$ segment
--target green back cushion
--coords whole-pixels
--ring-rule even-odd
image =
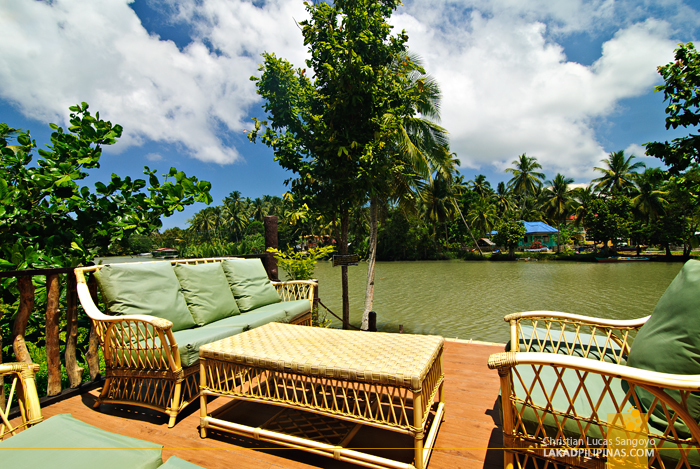
[[[239,314],[240,312],[232,293],[220,262],[193,265],[181,264],[176,264],[173,269],[179,281],[181,289],[190,312],[196,323],[201,326],[224,318]]]
[[[665,373],[691,375],[700,374],[700,261],[690,260],[683,267],[662,296],[646,324],[641,328],[634,341],[627,362],[628,366]],[[688,409],[696,421],[700,420],[700,398],[694,394],[688,397]],[[665,427],[667,420],[659,405],[652,415],[650,423]],[[653,395],[638,387],[637,394],[644,406],[648,407],[653,400]],[[678,391],[667,390],[674,398],[679,399]]]
[[[145,314],[167,319],[173,323],[173,331],[195,327],[195,323],[188,309],[177,278],[169,261],[138,264],[113,264],[107,265],[97,272],[98,283],[103,295],[103,299],[108,310],[115,314],[131,315],[136,314]]]
[[[269,279],[260,259],[238,259],[236,260],[226,260],[222,262],[222,265],[232,292],[241,311],[244,312],[263,306],[282,301]]]
[[[35,468],[106,469],[152,469],[162,465],[162,445],[105,431],[76,419],[69,414],[58,414],[5,440],[0,443],[0,466],[4,468]]]

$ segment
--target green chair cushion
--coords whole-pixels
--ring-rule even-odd
[[[700,302],[698,298],[700,294],[700,261],[689,260],[683,267],[662,296],[649,319],[638,333],[632,345],[627,364],[628,366],[665,373],[695,375],[700,373]],[[691,393],[687,403],[689,412],[696,421],[700,421],[700,397]],[[652,425],[658,428],[666,428],[667,420],[662,409],[657,406],[650,419]],[[637,394],[643,406],[648,409],[654,398],[651,394],[637,387]],[[675,427],[681,433],[689,435],[688,429],[678,420]],[[680,401],[679,393],[672,390],[666,390],[675,399]]]
[[[194,265],[182,264],[176,264],[173,269],[179,281],[181,289],[190,312],[196,324],[201,326],[233,315],[241,314],[232,293],[220,262],[207,263]]]
[[[173,332],[194,327],[195,323],[188,309],[177,278],[170,263],[166,261],[140,264],[134,263],[114,264],[106,265],[100,270],[96,272],[97,280],[107,309],[113,313],[125,315],[142,314],[150,315],[166,319],[173,323]]]
[[[242,327],[246,330],[252,329],[266,324],[272,322],[288,322],[288,316],[286,311],[277,304],[272,304],[258,308],[253,311],[249,312],[233,317],[223,319],[205,326],[207,328],[230,327]]]
[[[559,345],[556,353],[580,357],[584,357],[586,350],[588,350],[588,359],[600,360],[602,351],[604,356],[604,361],[612,363],[617,363],[616,357],[620,356],[621,349],[618,345],[613,343],[604,348],[606,338],[600,335],[596,335],[597,345],[593,344],[589,347],[591,340],[591,335],[583,332],[579,333],[578,340],[574,331],[564,331],[564,336],[559,344],[561,332],[553,330],[549,331],[553,340],[545,339],[547,332],[544,328],[537,328],[537,335],[533,339],[533,327],[529,325],[521,325],[523,335],[520,339],[520,345],[519,349],[522,353],[527,350],[527,344],[530,344],[530,352],[540,352],[553,353],[555,345]],[[510,340],[506,346],[506,351],[511,351]],[[621,364],[626,364],[626,359],[623,353]]]
[[[232,291],[241,312],[245,312],[250,311],[259,307],[281,302],[281,299],[269,279],[260,259],[236,259],[223,261],[222,265]]]
[[[44,467],[72,469],[147,469],[156,468],[162,465],[162,445],[109,432],[75,419],[69,414],[58,414],[5,440],[0,443],[0,457],[2,467],[11,468],[39,468]]]
[[[235,319],[239,316],[233,316],[202,327],[184,330],[173,333],[174,339],[178,345],[178,349],[180,354],[182,367],[185,368],[193,365],[199,360],[199,348],[203,345],[228,337],[238,334],[246,329],[244,326],[236,324],[227,324],[226,327],[211,327],[219,322],[231,319]]]
[[[311,304],[309,300],[294,300],[290,301],[285,301],[277,305],[284,309],[287,313],[287,319],[290,320],[300,315],[311,311]]]

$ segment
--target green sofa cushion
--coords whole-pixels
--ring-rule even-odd
[[[700,294],[700,261],[689,260],[683,267],[661,297],[648,321],[643,325],[632,344],[627,366],[666,373],[692,375],[700,374],[700,303],[698,299]],[[692,393],[688,398],[688,410],[696,421],[700,421],[700,397]],[[666,428],[667,420],[662,409],[658,405],[651,415],[651,424],[657,428]],[[644,407],[648,409],[654,398],[651,394],[637,387],[637,394]],[[675,428],[683,434],[689,435],[688,429],[678,420]],[[666,390],[675,400],[680,401],[679,392],[672,390]]]
[[[196,323],[201,326],[233,315],[241,314],[232,293],[220,262],[191,265],[185,264],[176,264],[173,269],[178,279],[189,310]]]
[[[178,349],[180,354],[182,367],[185,368],[195,364],[199,358],[199,348],[203,345],[228,337],[235,335],[245,330],[246,327],[236,324],[226,324],[225,327],[211,327],[219,322],[231,319],[235,319],[239,316],[233,316],[210,324],[206,326],[192,329],[184,330],[173,333],[174,339],[178,345]]]
[[[291,301],[286,301],[279,304],[278,306],[282,307],[287,313],[287,318],[289,321],[293,319],[301,314],[311,311],[311,304],[309,300],[293,300]]]
[[[156,468],[162,465],[162,445],[113,433],[108,432],[73,418],[70,414],[58,414],[5,440],[0,443],[0,457],[2,467],[11,468],[40,468],[44,467],[72,469],[147,469]]]
[[[237,260],[223,260],[222,265],[232,291],[241,312],[245,312],[250,311],[259,307],[281,302],[281,299],[269,279],[260,259],[235,259]]]
[[[177,278],[169,262],[154,262],[139,264],[134,263],[114,264],[106,265],[96,273],[97,278],[107,309],[113,313],[126,315],[141,314],[151,315],[169,320],[173,323],[173,332],[194,327],[195,323],[188,309]]]
[[[227,327],[238,326],[242,327],[246,330],[252,329],[261,326],[270,322],[288,322],[288,315],[284,308],[280,307],[280,304],[272,304],[258,308],[253,311],[242,314],[238,316],[223,319],[205,326],[206,328],[215,327]]]

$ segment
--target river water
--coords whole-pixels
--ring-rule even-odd
[[[604,318],[631,319],[650,315],[660,297],[681,268],[683,264],[657,262],[606,264],[558,261],[542,262],[469,262],[455,260],[447,261],[393,262],[376,263],[374,309],[377,313],[378,330],[396,332],[401,323],[406,333],[437,334],[447,337],[505,343],[509,337],[509,328],[502,318],[509,313],[534,310],[560,311]],[[338,316],[342,316],[341,285],[341,269],[332,267],[331,262],[319,262],[314,273],[319,282],[320,299]],[[349,267],[349,279],[351,323],[359,326],[363,309],[367,263]],[[340,321],[334,319],[332,327],[340,327]]]
[[[516,262],[452,261],[380,262],[376,264],[374,309],[377,313],[378,331],[397,332],[401,323],[405,333],[438,334],[446,337],[504,343],[509,340],[509,328],[502,318],[508,314],[522,311],[541,310],[560,311],[603,318],[632,319],[650,315],[660,297],[681,268],[683,263],[646,262],[613,264],[581,263],[562,261]],[[319,280],[320,299],[338,316],[342,316],[341,269],[332,267],[331,261],[319,261],[313,275]],[[367,263],[362,262],[357,266],[349,266],[350,319],[352,324],[359,326],[364,305]],[[153,259],[135,256],[114,258],[102,258],[102,262],[135,262]],[[341,322],[329,315],[333,327],[341,327]]]

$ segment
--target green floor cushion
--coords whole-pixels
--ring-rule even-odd
[[[189,310],[197,324],[201,326],[240,313],[237,305],[220,262],[207,263],[194,265],[182,264],[176,264],[173,269],[178,279]]]
[[[283,307],[279,303],[264,306],[240,315],[223,319],[205,326],[205,328],[230,327],[240,326],[247,330],[255,328],[271,322],[288,322],[289,318],[287,313]]]
[[[179,458],[176,456],[172,456],[159,468],[164,469],[191,469],[200,468],[202,467]]]
[[[604,361],[612,363],[617,363],[616,357],[619,357],[621,349],[618,345],[613,343],[606,346],[606,337],[601,335],[596,334],[596,341],[589,346],[591,339],[591,335],[586,333],[581,332],[577,339],[574,331],[565,331],[563,339],[561,337],[561,331],[550,330],[551,340],[547,338],[547,333],[546,329],[538,327],[536,332],[536,336],[533,337],[533,327],[529,325],[521,325],[523,336],[520,337],[520,351],[526,351],[526,344],[530,344],[530,352],[542,352],[553,353],[555,346],[558,346],[556,353],[580,357],[584,357],[586,351],[588,351],[587,357],[594,360],[600,360],[602,352],[604,356]],[[510,340],[506,346],[506,351],[511,351]],[[621,364],[626,364],[626,358],[623,354]]]
[[[250,311],[259,307],[281,302],[281,299],[269,279],[260,259],[235,259],[237,260],[223,260],[222,265],[232,291],[241,312],[245,312]]]
[[[218,322],[236,318],[239,316],[233,316],[210,324],[206,326],[187,330],[178,331],[173,334],[180,354],[182,367],[185,368],[195,364],[199,358],[199,350],[200,346],[206,344],[228,337],[238,334],[246,329],[243,325],[228,324],[223,327],[210,327]]]
[[[110,264],[95,273],[107,308],[111,313],[127,315],[134,314],[145,314],[167,319],[173,323],[173,332],[194,327],[195,323],[188,309],[177,278],[170,263],[166,262]]]
[[[641,328],[632,345],[627,364],[632,367],[673,374],[700,375],[700,302],[698,298],[700,294],[700,261],[689,260],[683,267],[662,296],[646,324]],[[688,410],[695,421],[700,421],[700,397],[692,393],[688,398]],[[667,427],[667,419],[662,409],[657,406],[651,417],[651,424],[659,430]],[[649,408],[654,398],[651,394],[637,387],[637,394],[645,408]],[[678,420],[675,427],[681,434],[689,435],[687,427]],[[680,401],[679,393],[672,390],[666,390],[675,400]]]
[[[105,431],[76,419],[69,414],[58,414],[5,440],[0,443],[0,458],[2,468],[36,468],[49,467],[59,469],[147,469],[156,468],[162,465],[162,445]]]

